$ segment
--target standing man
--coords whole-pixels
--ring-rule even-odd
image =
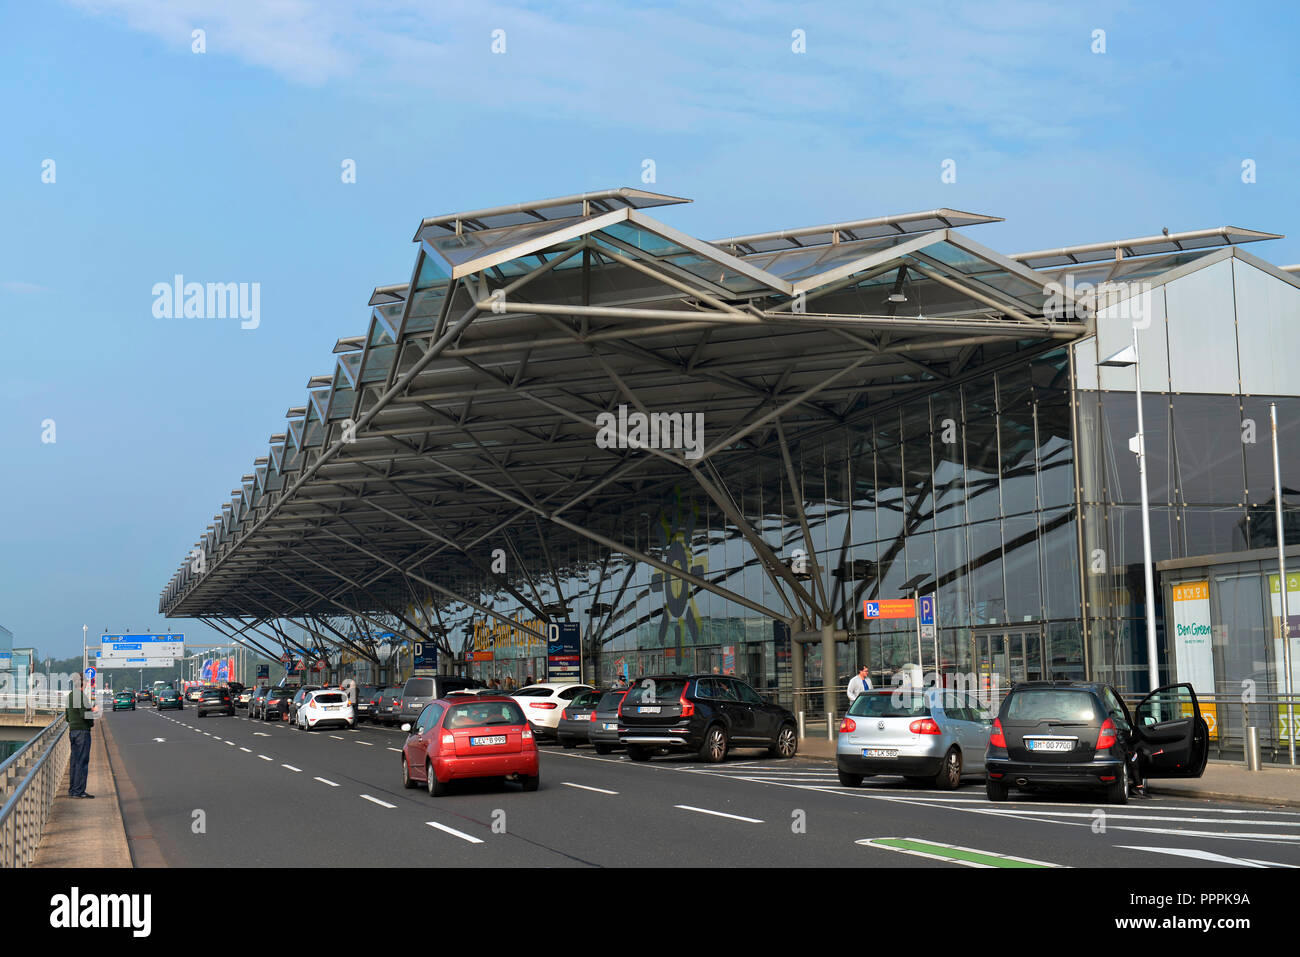
[[[65,713],[69,728],[71,752],[69,776],[69,796],[75,798],[95,798],[93,794],[86,794],[91,736],[94,721],[91,702],[86,699],[83,676],[79,674],[75,677]]]
[[[873,689],[868,674],[868,666],[862,665],[856,675],[850,679],[847,688],[847,695],[851,704],[857,697],[865,691]]]

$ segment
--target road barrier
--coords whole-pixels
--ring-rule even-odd
[[[60,716],[0,765],[0,868],[28,867],[34,858],[70,757],[70,742],[66,717]]]

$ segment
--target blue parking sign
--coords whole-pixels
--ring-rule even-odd
[[[934,612],[934,596],[924,596],[919,599],[919,612],[920,624],[927,625],[933,625],[935,621]]]
[[[879,617],[879,603],[874,601],[868,601],[864,603],[864,618],[875,618]]]

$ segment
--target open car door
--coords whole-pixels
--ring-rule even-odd
[[[1135,710],[1135,737],[1144,775],[1148,777],[1201,777],[1208,757],[1209,726],[1201,716],[1198,699],[1190,683],[1160,687],[1141,701]]]

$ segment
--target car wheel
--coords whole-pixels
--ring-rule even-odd
[[[448,791],[449,785],[442,782],[438,781],[432,767],[431,762],[426,762],[426,769],[427,789],[430,796],[437,797],[444,796]]]
[[[838,770],[838,778],[841,785],[847,787],[859,787],[863,779],[863,775],[850,773],[842,770]]]
[[[990,779],[986,780],[986,795],[989,801],[1001,802],[1007,800],[1009,791],[1008,785],[1003,782]]]
[[[797,752],[798,744],[797,734],[793,726],[787,724],[782,726],[778,733],[775,743],[769,749],[769,755],[785,759],[793,758]]]
[[[719,763],[726,757],[728,741],[725,730],[719,725],[714,725],[706,731],[699,753],[700,760],[710,763]]]
[[[960,786],[963,763],[961,754],[956,747],[951,747],[945,756],[942,764],[935,778],[935,783],[940,789],[955,790]]]
[[[1125,805],[1128,799],[1129,777],[1127,767],[1127,759],[1121,765],[1120,774],[1116,782],[1107,786],[1106,791],[1108,803],[1118,805]]]
[[[599,755],[608,755],[613,751],[613,747],[610,744],[594,744],[595,753]]]
[[[409,766],[405,754],[402,759],[402,767],[403,783],[405,788],[410,789],[417,787],[419,782],[414,781],[409,774]]]
[[[628,746],[627,751],[630,760],[639,762],[650,761],[652,754],[651,749],[639,746]]]
[[[521,783],[523,791],[530,792],[538,790],[540,781],[540,775],[529,776],[521,774],[519,779]]]

